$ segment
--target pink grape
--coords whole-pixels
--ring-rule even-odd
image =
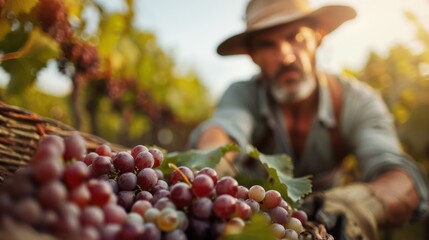
[[[109,204],[103,207],[104,218],[104,222],[108,224],[119,224],[119,225],[124,223],[127,217],[127,214],[124,208],[120,207],[119,205],[113,204]]]
[[[171,199],[179,209],[190,205],[192,201],[193,197],[191,189],[187,184],[180,182],[172,186],[170,193],[170,197]]]
[[[134,192],[132,191],[119,191],[117,196],[118,198],[118,205],[122,206],[127,212],[130,210],[134,202]]]
[[[87,164],[85,165],[89,165],[87,166],[91,165],[96,158],[100,156],[98,154],[94,152],[91,152],[89,153],[84,157],[83,162]]]
[[[137,176],[137,184],[141,189],[145,190],[149,190],[153,188],[156,184],[158,180],[158,178],[154,170],[150,168],[145,168],[140,171]]]
[[[99,156],[93,160],[92,164],[95,175],[98,176],[105,174],[108,174],[110,171],[112,162],[111,161],[110,157],[103,156]]]
[[[236,198],[232,197],[233,196],[226,194],[224,194],[217,197],[214,202],[213,209],[216,216],[222,219],[228,219],[232,217],[235,212],[236,208]]]
[[[143,232],[141,236],[141,239],[160,240],[161,240],[161,233],[157,226],[153,223],[149,223],[145,224]]]
[[[257,202],[261,202],[264,199],[265,195],[265,190],[262,186],[258,185],[253,185],[253,186],[249,188],[249,190],[248,194],[249,198],[253,199]]]
[[[86,143],[84,139],[81,135],[77,134],[72,135],[68,136],[64,139],[65,146],[65,150],[63,156],[63,157],[65,161],[69,161],[73,159],[81,160],[84,158],[86,151]]]
[[[149,151],[147,147],[143,145],[137,145],[133,147],[131,151],[131,156],[132,154],[133,158],[136,158],[138,154],[145,151]]]
[[[159,167],[162,163],[164,159],[163,153],[158,149],[156,148],[152,148],[148,151],[152,154],[154,158],[154,163],[153,168],[155,168]]]
[[[185,182],[185,181],[183,178],[182,174],[186,176],[187,179],[191,182],[193,182],[194,178],[194,174],[190,168],[183,166],[178,167],[179,170],[174,170],[171,175],[170,178],[171,185],[173,185],[180,181]],[[179,172],[179,171],[182,173],[181,175]]]
[[[149,192],[144,190],[136,194],[135,199],[135,201],[140,200],[145,200],[150,201],[153,197],[153,195]]]
[[[106,144],[102,144],[102,145],[97,146],[95,150],[96,153],[101,156],[105,156],[110,157],[111,155],[111,147]]]
[[[203,198],[199,198],[192,202],[192,207],[191,209],[192,215],[199,219],[203,219],[202,220],[210,218],[212,214],[213,210],[213,204],[212,200],[206,197],[201,197]]]
[[[214,184],[212,178],[211,178],[207,175],[201,174],[196,176],[192,184],[192,191],[196,197],[206,197],[210,195],[214,188]]]
[[[265,194],[265,196],[262,202],[262,207],[266,209],[270,209],[275,207],[279,205],[281,201],[281,195],[278,191],[274,190],[268,190]]]
[[[105,205],[109,201],[110,197],[112,194],[112,189],[108,183],[104,181],[92,180],[91,179],[88,183],[88,188],[91,195],[91,203],[101,207]]]
[[[77,205],[82,208],[89,204],[91,197],[89,190],[86,184],[81,184],[81,185],[70,190],[69,195],[69,200]]]
[[[238,182],[233,178],[229,176],[223,176],[218,182],[215,187],[217,195],[227,194],[232,196],[235,197],[237,193],[238,189]]]
[[[104,214],[103,210],[98,207],[94,206],[88,206],[82,210],[80,217],[81,224],[84,226],[90,226],[98,228],[103,224],[104,220]]]
[[[145,168],[152,168],[154,164],[154,158],[152,154],[150,152],[146,151],[141,151],[135,158],[135,165],[138,170],[141,170]]]
[[[135,165],[135,161],[133,157],[127,152],[122,151],[122,152],[117,153],[113,159],[113,164],[116,170],[118,170],[120,173],[131,172],[134,170]]]
[[[144,216],[144,214],[146,211],[148,209],[152,207],[152,205],[149,201],[145,200],[138,200],[136,201],[135,201],[131,209],[131,212],[134,212],[140,214],[142,216]]]
[[[214,185],[216,185],[218,181],[218,177],[217,173],[214,169],[209,167],[206,167],[202,169],[197,173],[197,175],[204,174],[209,176],[213,181]]]
[[[38,192],[38,199],[44,208],[49,209],[55,209],[59,208],[62,203],[67,199],[67,190],[63,184],[61,182],[57,181],[52,181],[42,186],[41,187]]]
[[[300,220],[302,224],[304,224],[308,221],[308,217],[306,213],[302,210],[297,210],[292,213],[292,217],[294,217]]]
[[[289,219],[289,213],[283,208],[278,206],[269,210],[269,212],[271,219],[272,222],[277,223],[283,225],[287,224],[286,223]]]
[[[240,199],[236,201],[236,208],[235,213],[234,215],[244,220],[248,220],[250,217],[252,213],[252,209],[251,208],[244,200]]]
[[[80,161],[76,161],[65,168],[63,175],[63,178],[67,185],[68,186],[72,188],[75,188],[79,186],[85,182],[89,176],[89,172],[88,168],[85,163]]]
[[[44,136],[39,140],[38,144],[38,148],[39,147],[47,145],[55,145],[55,147],[59,152],[60,156],[64,153],[65,149],[65,144],[63,138],[57,135],[55,135],[49,134]]]
[[[249,190],[246,187],[242,186],[238,186],[237,195],[236,193],[236,198],[242,199],[244,200],[248,198],[248,194]]]
[[[130,191],[134,189],[137,185],[137,177],[134,173],[130,172],[127,172],[120,175],[117,182],[118,184],[119,189],[122,191]]]
[[[35,165],[35,169],[34,171],[35,177],[38,181],[40,183],[44,183],[59,179],[62,174],[64,168],[61,162],[57,159],[46,159],[45,161],[39,162]]]

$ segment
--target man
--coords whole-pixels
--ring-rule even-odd
[[[344,235],[350,239],[376,239],[377,228],[401,225],[414,218],[421,218],[426,214],[428,197],[425,177],[415,163],[402,152],[394,128],[392,119],[380,96],[368,86],[358,81],[340,79],[317,71],[315,60],[316,51],[324,36],[339,27],[342,23],[355,17],[355,10],[346,6],[327,6],[313,10],[305,0],[251,0],[246,10],[247,27],[244,32],[231,37],[220,44],[217,50],[220,55],[247,54],[260,67],[261,73],[249,80],[232,84],[223,95],[213,118],[203,123],[195,129],[190,138],[191,148],[208,149],[233,141],[241,146],[252,144],[265,154],[285,153],[291,156],[295,165],[294,176],[312,175],[316,194],[308,199],[306,206],[311,208],[314,219],[325,224],[329,230],[335,229],[341,224],[345,224]],[[353,154],[357,158],[362,176],[361,182],[346,186],[332,188],[334,178],[339,171],[342,159],[346,154]],[[263,173],[260,165],[227,156],[222,164],[234,166],[240,171],[256,176]]]

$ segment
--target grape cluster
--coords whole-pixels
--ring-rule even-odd
[[[262,214],[271,225],[274,235],[279,239],[299,240],[299,234],[304,231],[303,223],[307,222],[307,215],[302,211],[292,209],[276,190],[266,190],[257,184],[249,188],[242,186],[232,177],[225,176],[218,179],[217,171],[208,167],[198,170],[193,170],[185,166],[169,165],[175,170],[167,177],[158,168],[164,161],[163,153],[158,148],[149,148],[143,145],[137,145],[129,151],[113,152],[108,145],[100,145],[92,152],[86,153],[85,140],[79,135],[72,135],[64,139],[54,135],[47,135],[40,140],[32,160],[27,167],[21,168],[0,187],[0,219],[9,218],[17,222],[29,225],[39,232],[50,234],[61,239],[163,239],[167,240],[194,239],[217,239],[224,235],[240,233],[253,214]]]
[[[64,4],[61,0],[40,0],[37,6],[37,17],[43,30],[54,38],[58,43],[62,44],[67,42],[72,38],[73,32],[71,25],[68,21],[68,17],[67,10]]]
[[[69,21],[67,9],[62,0],[40,0],[36,8],[37,18],[43,30],[59,43],[61,47],[63,55],[58,61],[60,70],[65,71],[67,63],[73,63],[74,67],[73,80],[78,83],[87,81],[99,71],[99,58],[97,48],[79,40],[73,38],[73,28]]]

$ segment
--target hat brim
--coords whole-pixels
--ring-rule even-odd
[[[246,40],[249,34],[259,31],[279,26],[284,25],[303,20],[308,20],[312,19],[316,26],[322,29],[327,33],[331,32],[337,28],[343,23],[347,21],[356,17],[356,11],[352,8],[348,6],[334,5],[322,7],[312,12],[291,18],[286,19],[281,22],[276,22],[254,29],[248,30],[239,34],[234,35],[225,40],[219,45],[217,49],[217,53],[223,56],[232,55],[245,54],[247,53]]]

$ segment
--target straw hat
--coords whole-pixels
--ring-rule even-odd
[[[347,20],[353,19],[356,15],[355,10],[351,7],[339,5],[332,5],[326,6],[316,9],[311,8],[307,0],[251,0],[247,6],[245,19],[247,25],[245,31],[230,37],[224,41],[218,46],[217,51],[220,55],[229,55],[242,54],[246,53],[246,39],[250,33],[261,30],[301,20],[311,20],[326,33],[328,33],[334,30]]]

